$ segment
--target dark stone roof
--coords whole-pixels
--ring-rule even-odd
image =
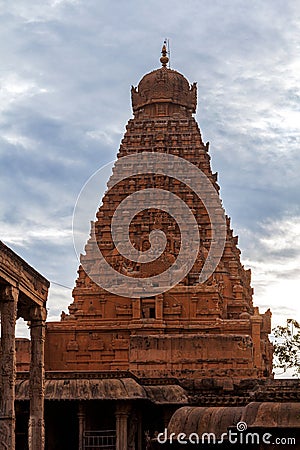
[[[183,388],[177,385],[145,386],[140,385],[138,382],[131,378],[95,379],[87,379],[65,378],[63,379],[49,379],[45,381],[45,400],[149,400],[157,404],[185,404],[189,401]],[[29,400],[29,380],[25,379],[16,381],[16,400]]]
[[[218,438],[230,428],[236,426],[238,422],[244,422],[248,428],[300,428],[300,403],[286,402],[287,403],[269,402],[250,402],[247,406],[241,407],[191,407],[187,406],[179,408],[173,415],[168,426],[168,433],[176,433],[174,434],[184,433],[187,435],[194,433],[201,435],[205,433],[214,433]]]

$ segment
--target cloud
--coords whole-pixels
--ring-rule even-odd
[[[285,323],[286,319],[298,317],[300,312],[300,216],[288,216],[278,220],[269,221],[260,224],[260,233],[256,233],[252,231],[246,230],[242,234],[246,240],[246,258],[242,260],[246,267],[251,267],[255,296],[254,294],[255,303],[260,305],[263,308],[271,307],[274,316],[273,320],[274,324]]]

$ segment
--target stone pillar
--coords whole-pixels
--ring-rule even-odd
[[[17,312],[17,304],[19,292],[18,289],[8,285],[1,293],[0,303],[1,307],[1,362],[0,369],[1,383],[0,412],[0,450],[15,450],[15,411],[14,407],[15,395],[16,362],[15,347],[15,327]]]
[[[116,410],[115,414],[116,420],[116,450],[127,450],[128,440],[128,418],[130,411],[130,407],[128,403],[122,402],[118,402],[116,406]]]
[[[30,323],[31,345],[31,357],[29,382],[30,404],[30,412],[28,436],[29,450],[43,450],[45,443],[44,420],[44,380],[45,376],[44,371],[44,351],[45,331],[46,309],[43,307],[37,306],[30,309]]]
[[[163,320],[163,295],[161,294],[156,296],[156,319],[159,320]]]
[[[127,450],[139,450],[138,443],[138,415],[135,410],[132,410],[128,420],[128,431],[127,446]]]
[[[78,407],[78,440],[79,444],[78,447],[79,450],[83,450],[83,436],[85,429],[85,410],[84,406],[82,402],[79,402]]]
[[[258,307],[254,307],[254,315],[250,317],[252,329],[252,336],[254,352],[254,366],[259,369],[261,369],[262,363],[262,358],[260,342],[261,342],[260,331],[261,333],[262,318],[260,314],[259,315],[259,311]]]

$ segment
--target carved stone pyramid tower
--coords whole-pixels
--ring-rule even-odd
[[[197,94],[196,84],[191,85],[183,75],[167,67],[168,56],[164,45],[161,59],[162,67],[144,76],[136,88],[132,87],[133,118],[129,120],[120,148],[117,161],[91,231],[79,269],[77,282],[73,292],[74,301],[69,307],[69,314],[63,314],[61,322],[47,324],[46,360],[47,370],[67,370],[128,371],[140,378],[169,378],[230,377],[235,379],[265,377],[271,377],[272,347],[268,339],[271,315],[269,310],[262,316],[252,302],[251,273],[241,265],[237,238],[230,227],[230,219],[225,215],[220,203],[217,175],[211,171],[209,145],[203,143],[199,128],[193,116],[196,110]],[[114,224],[114,215],[119,206],[136,192],[141,193],[137,202],[124,206]],[[193,189],[193,171],[201,173],[205,180],[200,186],[200,196]],[[184,176],[174,170],[173,161],[182,161]],[[192,215],[191,224],[186,220],[183,202]],[[126,247],[121,234],[128,230],[129,238]],[[131,258],[121,250],[131,246]],[[189,240],[189,235],[195,232],[199,239]],[[164,199],[165,192],[171,192],[172,196]],[[206,274],[199,283],[200,272]],[[145,168],[145,160],[149,167],[148,174]],[[168,208],[160,207],[166,201]],[[224,241],[220,252],[223,232]],[[155,161],[155,170],[150,168]],[[182,202],[177,207],[177,198]],[[114,275],[109,277],[112,268]]]

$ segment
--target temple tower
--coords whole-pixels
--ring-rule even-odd
[[[118,167],[127,156],[149,154],[180,158],[203,172],[218,199],[217,174],[211,172],[209,144],[203,142],[195,117],[197,98],[197,88],[195,83],[191,85],[181,73],[167,67],[168,61],[165,45],[162,50],[161,67],[144,76],[137,86],[131,89],[133,118],[129,120],[117,157],[116,169],[108,182],[108,187],[92,225],[91,236],[85,248],[73,293],[74,301],[69,307],[69,314],[63,313],[61,322],[47,324],[46,355],[47,370],[87,371],[127,371],[141,379],[173,378],[189,379],[229,377],[234,380],[271,377],[272,347],[268,339],[271,311],[261,314],[252,302],[251,273],[241,264],[237,238],[230,227],[230,219],[221,210],[220,221],[225,221],[225,241],[221,257],[210,276],[200,284],[199,277],[215,239],[207,206],[192,189],[174,176],[149,173],[129,175],[133,168],[129,167],[127,176],[118,181]],[[116,208],[131,194],[145,189],[157,189],[172,192],[187,205],[196,221],[199,232],[199,248],[193,265],[176,285],[170,285],[170,289],[153,288],[150,295],[144,290],[142,281],[140,292],[128,289],[128,297],[114,289],[107,289],[95,280],[103,268],[96,257],[99,250],[109,264],[116,272],[129,279],[140,278],[147,284],[152,277],[165,271],[176,263],[180,250],[182,236],[173,215],[154,207],[138,211],[129,224],[129,241],[141,255],[150,249],[149,234],[156,230],[163,231],[166,237],[164,252],[154,260],[144,262],[142,257],[132,261],[122,255],[113,239],[111,225]],[[177,273],[185,268],[176,266]],[[127,216],[123,210],[124,224]],[[188,248],[186,254],[193,250]]]

